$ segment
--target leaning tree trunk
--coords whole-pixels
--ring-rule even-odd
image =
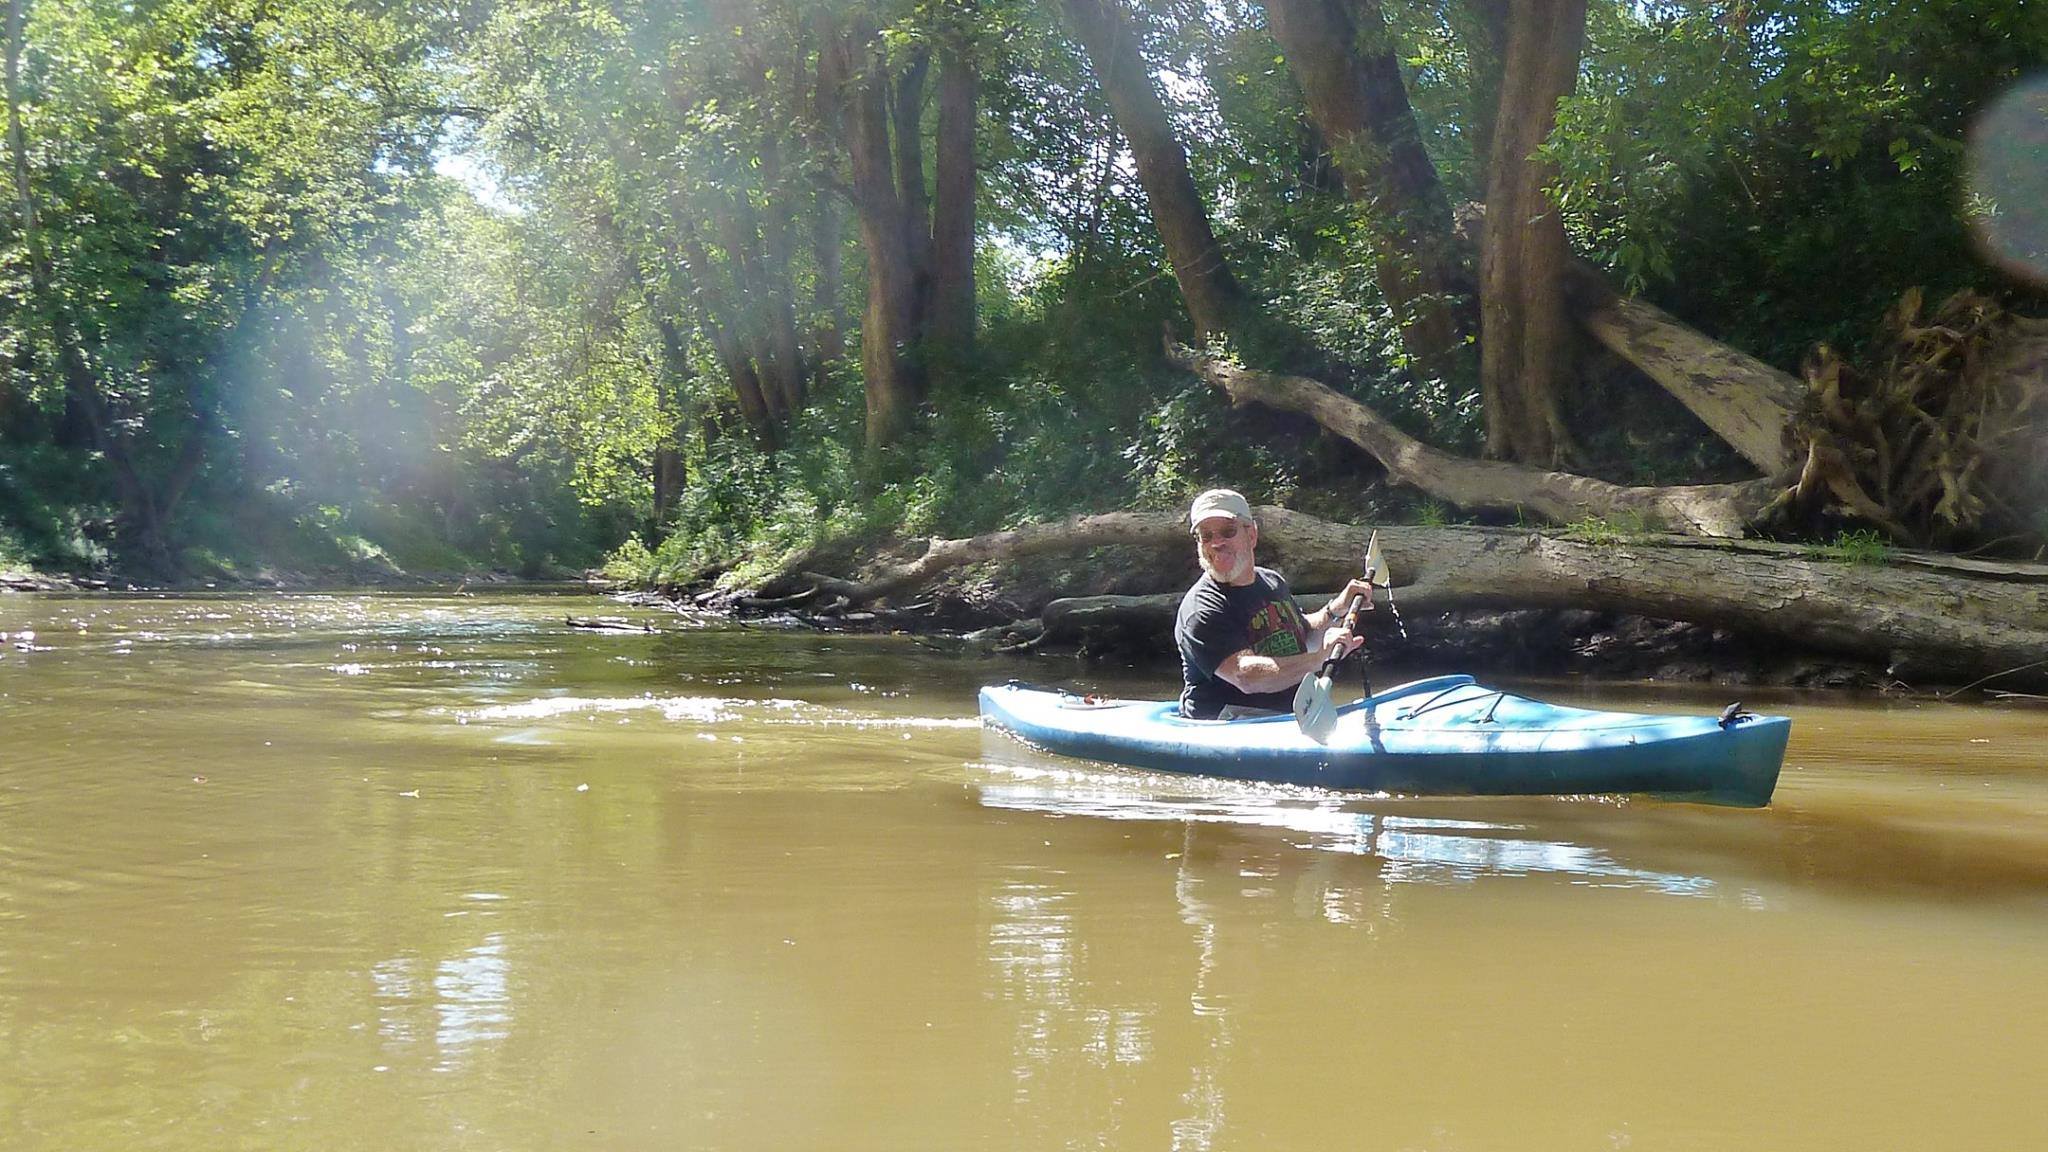
[[[1515,529],[1383,526],[1379,541],[1400,606],[1410,612],[1469,608],[1577,608],[1702,623],[1809,649],[1884,661],[1901,680],[1956,683],[1991,676],[2042,682],[2048,643],[2048,564],[1983,564],[1932,554],[1900,554],[1883,566],[1815,559],[1794,546],[1670,537],[1600,545]],[[856,582],[809,578],[818,589],[864,603],[911,592],[964,565],[1117,546],[1147,550],[1163,559],[1190,551],[1184,516],[1178,511],[1107,513],[958,540],[930,540],[923,556]],[[1280,507],[1259,507],[1261,555],[1285,570],[1298,588],[1336,587],[1356,572],[1369,533],[1366,527],[1333,523]],[[1162,561],[1162,585],[1180,570]]]
[[[1461,266],[1449,204],[1423,143],[1377,0],[1266,0],[1268,24],[1306,98],[1309,111],[1336,158],[1350,196],[1366,205],[1379,287],[1399,325],[1406,352],[1422,374],[1452,381],[1465,376],[1463,351],[1471,331],[1469,277]]]
[[[1574,309],[1584,330],[1606,348],[1631,363],[1671,394],[1766,476],[1781,476],[1799,467],[1800,460],[1789,431],[1806,404],[1808,389],[1796,378],[1727,345],[1719,343],[1643,301],[1618,296],[1591,267],[1575,264],[1568,275]]]
[[[1490,158],[1481,278],[1481,382],[1489,456],[1552,466],[1572,453],[1558,399],[1569,366],[1570,330],[1564,290],[1568,249],[1560,216],[1545,190],[1555,172],[1537,153],[1555,123],[1556,106],[1575,81],[1585,30],[1585,0],[1531,0],[1511,7],[1505,66]]]
[[[1627,487],[1587,477],[1500,461],[1475,460],[1440,451],[1407,435],[1365,406],[1311,379],[1247,369],[1179,345],[1168,350],[1169,359],[1224,391],[1237,404],[1254,403],[1307,415],[1330,431],[1362,448],[1386,469],[1391,482],[1409,485],[1445,502],[1467,510],[1534,514],[1559,524],[1590,517],[1637,522],[1675,532],[1709,536],[1740,536],[1783,486],[1766,478],[1745,483],[1662,487]]]
[[[1121,0],[1063,0],[1063,6],[1124,136],[1129,142],[1153,218],[1196,331],[1197,342],[1234,332],[1244,317],[1248,301],[1222,253],[1165,105],[1153,86],[1151,74],[1139,51],[1137,37],[1121,8]]]

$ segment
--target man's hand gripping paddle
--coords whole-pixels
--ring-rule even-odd
[[[1293,701],[1293,713],[1302,732],[1318,743],[1327,743],[1336,725],[1339,710],[1332,700],[1333,672],[1345,657],[1333,657],[1322,664],[1318,671],[1305,677],[1298,688]],[[1376,529],[1370,536],[1366,552],[1364,577],[1368,586],[1367,597],[1371,596],[1371,588],[1380,582],[1384,564],[1379,552]],[[1346,628],[1356,634],[1362,606],[1355,603],[1346,620]],[[1364,658],[1361,647],[1356,652],[1360,661],[1361,678],[1367,698],[1372,694],[1369,681],[1365,676]],[[1388,581],[1389,607],[1392,600],[1391,585]]]

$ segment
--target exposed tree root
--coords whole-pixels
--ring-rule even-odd
[[[1926,315],[1919,290],[1913,290],[1885,318],[1890,343],[1882,365],[1874,371],[1858,370],[1825,345],[1815,350],[1804,371],[1814,402],[1794,430],[1807,458],[1799,482],[1777,505],[1782,512],[1811,522],[1818,513],[1832,513],[1875,526],[1902,544],[1934,548],[1991,547],[2006,554],[2040,556],[2048,538],[2048,321],[2015,317],[1986,296],[1959,292]]]

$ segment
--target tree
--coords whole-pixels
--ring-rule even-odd
[[[420,68],[431,23],[396,13],[338,12],[317,4],[246,5],[234,0],[143,8],[88,0],[15,0],[8,10],[6,90],[14,230],[27,271],[29,305],[19,332],[38,377],[55,385],[67,413],[54,429],[61,447],[76,427],[105,466],[101,480],[113,495],[117,540],[134,559],[163,574],[177,569],[183,501],[218,465],[231,376],[278,291],[405,215],[405,191],[446,113],[427,95]]]
[[[930,364],[956,362],[972,343],[974,286],[973,259],[975,176],[973,113],[976,82],[971,47],[962,28],[971,5],[934,27],[919,29],[900,59],[892,58],[880,25],[858,13],[842,27],[825,20],[826,77],[820,85],[826,100],[836,100],[830,120],[841,127],[850,174],[850,190],[868,270],[866,310],[862,325],[862,366],[867,398],[866,439],[871,449],[895,442],[909,430],[928,389]],[[929,186],[924,159],[925,110],[933,40],[937,39],[941,73],[934,186]]]
[[[1547,194],[1556,172],[1540,151],[1554,124],[1558,100],[1570,92],[1579,67],[1586,19],[1585,0],[1534,0],[1511,5],[1498,115],[1494,118],[1486,197],[1487,213],[1481,260],[1481,389],[1487,412],[1487,448],[1490,456],[1553,466],[1572,453],[1559,399],[1573,360],[1571,322],[1566,308],[1565,281],[1569,252],[1561,216]]]

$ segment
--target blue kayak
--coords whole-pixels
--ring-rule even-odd
[[[983,722],[1050,752],[1148,769],[1338,789],[1425,795],[1517,795],[1635,793],[1750,807],[1767,805],[1780,774],[1791,720],[1732,710],[1722,718],[1624,713],[1563,707],[1480,685],[1467,675],[1450,675],[1412,682],[1339,708],[1334,732],[1326,746],[1304,734],[1292,715],[1222,721],[1183,719],[1175,702],[1109,700],[1014,683],[980,689]]]

